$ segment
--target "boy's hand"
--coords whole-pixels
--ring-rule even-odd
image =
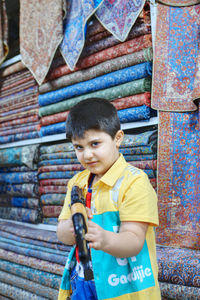
[[[88,231],[86,235],[85,234],[85,238],[89,243],[89,247],[98,250],[102,250],[105,243],[106,237],[106,231],[101,227],[95,223],[90,220],[88,222]]]

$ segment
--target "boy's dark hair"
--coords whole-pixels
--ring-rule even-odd
[[[110,135],[113,139],[119,129],[120,131],[120,123],[116,108],[107,100],[99,98],[89,98],[78,103],[71,109],[66,122],[66,138],[70,140],[73,138],[83,138],[86,131],[92,129],[103,131]]]

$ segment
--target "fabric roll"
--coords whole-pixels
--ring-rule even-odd
[[[38,196],[38,191],[37,184],[27,183],[23,184],[4,184],[0,185],[0,193],[2,194],[4,193],[13,196],[20,196],[29,197],[33,197],[33,198]]]
[[[37,183],[38,181],[37,175],[37,171],[33,171],[29,172],[19,172],[13,173],[15,172],[4,174],[0,174],[0,182],[11,183]]]
[[[17,197],[10,197],[10,198],[3,196],[2,198],[0,194],[0,206],[9,206],[18,207],[31,208],[36,209],[39,205],[39,199],[35,198],[31,198]]]
[[[87,51],[86,53],[86,57],[82,58],[78,61],[77,65],[74,70],[75,71],[76,71],[87,68],[92,67],[108,60],[111,59],[136,52],[152,46],[152,42],[149,30],[147,32],[145,31],[137,37],[132,39],[132,40],[119,44],[113,44],[116,45],[112,47],[107,45],[103,46],[104,50],[102,50],[88,56]],[[52,80],[61,76],[66,75],[72,72],[69,67],[65,64],[64,64],[52,70],[47,77],[47,80]],[[147,57],[149,57],[149,55],[147,52]],[[113,43],[109,41],[110,45],[111,44]],[[151,53],[150,56],[151,58]]]
[[[82,82],[54,91],[39,95],[38,100],[40,106],[43,106],[55,103],[72,97],[77,96],[98,90],[104,89],[110,87],[128,82],[146,77],[151,75],[152,71],[152,66],[151,62],[145,62],[140,64],[139,64],[109,73],[92,79],[85,82]]]
[[[43,194],[45,195],[41,195],[40,202],[41,200],[42,205],[60,205],[60,206],[64,204],[64,199],[65,201],[66,194]]]
[[[52,178],[54,179],[41,179],[40,182],[40,186],[47,186],[51,185],[60,186],[60,185],[67,186],[69,180],[67,179],[56,179]]]
[[[79,163],[78,159],[73,158],[69,158],[67,159],[62,159],[50,160],[46,160],[38,162],[38,165],[39,167],[44,166],[52,166],[56,165],[71,164],[69,165],[73,164],[77,164]]]
[[[55,153],[41,154],[39,158],[40,161],[43,160],[57,159],[70,158],[76,158],[76,154],[75,151],[70,151],[66,152],[59,152]]]
[[[121,110],[117,111],[117,113],[119,117],[120,123],[136,122],[138,121],[145,120],[149,120],[151,115],[150,114],[150,108],[145,105],[141,106],[128,108]]]
[[[56,134],[65,133],[66,131],[66,122],[59,122],[59,123],[47,125],[48,126],[42,126],[40,130],[40,135],[43,136],[51,135]]]
[[[42,219],[41,213],[39,209],[17,208],[19,207],[0,207],[0,217],[3,219],[8,219],[22,222],[33,223],[40,223]]]
[[[187,7],[174,7],[163,5],[158,3],[157,8],[157,20],[155,40],[154,65],[152,97],[152,108],[164,111],[180,112],[195,111],[197,108],[193,100],[200,98],[199,87],[200,80],[199,76],[200,64],[199,41],[199,14],[200,4]],[[188,35],[188,31],[190,31],[191,35]]]
[[[22,92],[34,86],[35,86],[35,81],[32,77],[32,79],[26,82],[21,84],[19,82],[17,86],[11,87],[8,86],[8,89],[5,89],[0,91],[0,95],[1,99],[2,99],[7,96],[9,96],[18,92]]]
[[[112,2],[108,1],[110,0],[105,0],[100,6],[96,12],[95,14],[96,16],[104,27],[114,35],[115,37],[121,41],[124,41],[127,37],[130,30],[133,25],[141,12],[145,4],[145,0],[138,2],[137,3],[130,0],[129,0],[125,2],[121,3],[121,1],[119,0]],[[118,16],[117,21],[116,19],[116,15]]]
[[[160,282],[165,282],[183,286],[187,286],[200,287],[200,283],[198,273],[199,275],[200,254],[200,250],[195,250],[184,248],[163,247],[162,245],[157,245],[157,258],[159,269],[159,275],[158,277]]]
[[[42,117],[40,120],[40,125],[42,126],[51,125],[49,124],[59,123],[65,121],[66,121],[67,117],[68,117],[69,111],[65,111],[67,112],[63,112],[55,114],[48,116]]]
[[[74,148],[72,143],[70,142],[66,143],[62,143],[53,145],[41,145],[40,148],[40,155],[45,154],[57,153],[64,152],[69,152],[74,151]]]
[[[150,92],[146,92],[141,94],[133,95],[131,96],[118,99],[115,99],[115,100],[111,102],[115,107],[118,110],[133,107],[145,105],[150,107],[151,105],[151,94]]]
[[[46,217],[48,218],[43,218],[43,219],[42,223],[44,224],[53,225],[57,225],[58,223],[58,218],[50,217]]]
[[[53,241],[45,241],[41,239],[40,240],[34,239],[33,238],[35,237],[29,238],[30,237],[24,237],[17,235],[14,233],[12,233],[0,230],[0,236],[5,238],[7,239],[11,239],[11,240],[20,242],[25,243],[30,245],[34,245],[47,248],[49,252],[49,249],[56,249],[62,251],[62,254],[66,255],[70,250],[70,246],[67,246],[58,241],[57,242]],[[37,230],[38,234],[40,234],[40,230]],[[47,237],[48,235],[48,233],[50,232],[46,232]],[[27,232],[27,236],[28,236],[29,232]],[[49,196],[51,196],[50,193]],[[42,236],[39,237],[42,238]],[[54,239],[55,241],[55,238]]]
[[[129,161],[127,162],[134,166],[141,169],[148,169],[157,170],[157,161],[155,158],[154,160],[140,161]]]
[[[42,107],[40,107],[39,112],[40,117],[64,111],[69,110],[76,104],[81,101],[88,98],[104,98],[111,101],[117,98],[120,98],[128,96],[145,92],[149,92],[151,89],[151,77],[146,77],[141,79],[140,79],[130,82],[102,90],[73,98],[71,99],[61,101],[58,103],[53,104]]]
[[[160,225],[157,231],[157,242],[161,245],[185,248],[199,249],[199,220],[200,178],[200,159],[199,154],[200,144],[199,111],[183,113],[159,112],[159,119],[158,168],[158,196]]]
[[[24,124],[32,122],[36,122],[39,121],[39,117],[38,114],[35,114],[29,117],[25,117],[18,119],[13,120],[4,122],[2,123],[0,123],[0,128],[3,128],[7,126],[10,126],[18,124]]]
[[[23,99],[24,97],[28,97],[32,96],[32,95],[37,93],[38,89],[38,87],[37,86],[33,86],[25,90],[11,94],[11,95],[4,97],[0,97],[0,102],[1,108],[4,104],[4,103],[9,101],[12,100],[12,101],[20,98]]]
[[[34,108],[36,109],[31,109],[27,111],[15,113],[11,115],[5,116],[1,116],[0,123],[2,123],[8,121],[24,118],[26,115],[26,117],[30,117],[34,115],[38,114],[38,108]]]
[[[0,173],[16,172],[27,172],[31,170],[30,168],[24,165],[22,166],[6,167],[4,167],[0,168]]]
[[[93,78],[121,69],[128,67],[148,61],[152,60],[152,48],[147,48],[135,53],[122,56],[119,57],[102,63],[92,67],[75,72],[74,73],[63,76],[53,81],[48,82],[39,87],[39,91],[40,93],[44,93],[61,88],[62,87],[74,84],[80,82],[89,80]]]
[[[67,189],[67,187],[65,186],[41,186],[40,185],[39,190],[40,195],[45,194],[53,193],[53,194],[55,193],[62,194],[66,193]]]
[[[155,142],[147,146],[140,146],[130,147],[119,149],[120,153],[122,153],[124,155],[129,155],[146,154],[151,154],[156,153],[156,147]]]
[[[127,161],[138,161],[149,160],[153,160],[157,158],[157,154],[143,154],[139,155],[124,155],[124,157],[126,160]]]
[[[62,206],[56,205],[43,205],[42,208],[43,216],[46,217],[58,217],[60,215],[62,208]],[[64,263],[65,265],[66,260]]]
[[[191,299],[199,299],[200,295],[200,289],[195,287],[191,287],[180,285],[161,282],[159,282],[160,290],[161,290],[161,294],[163,297],[167,297],[167,299],[178,299],[182,300],[187,299],[193,300]]]
[[[34,281],[23,278],[17,276],[0,270],[0,281],[7,284],[14,285],[15,287],[20,288],[23,290],[31,292],[36,295],[44,297],[45,300],[47,296],[48,298],[49,299],[56,299],[58,296],[58,290],[53,289],[49,287],[44,286],[38,283],[35,283]]]
[[[39,180],[44,179],[54,179],[52,178],[57,179],[55,178],[60,179],[68,179],[72,177],[79,172],[77,171],[66,171],[64,172],[59,171],[55,172],[50,172],[40,173],[38,177]]]
[[[89,0],[85,3],[81,1],[71,1],[67,11],[66,16],[64,20],[64,34],[62,42],[60,46],[60,50],[63,57],[70,69],[74,70],[73,69],[77,62],[82,51],[84,45],[86,28],[86,24],[89,18],[93,15],[95,11],[102,2],[104,0],[95,0],[93,1]],[[88,6],[86,10],[84,6]]]
[[[11,250],[11,251],[29,256],[38,257],[40,258],[43,257],[42,259],[55,262],[62,264],[63,264],[63,262],[66,257],[66,253],[63,252],[59,250],[44,247],[36,245],[27,244],[22,242],[16,241],[11,240],[6,238],[0,237],[0,242],[2,250],[3,249]],[[56,256],[60,256],[57,259]]]
[[[56,2],[53,0],[47,2],[43,1],[35,5],[35,2],[24,0],[22,0],[20,4],[20,51],[22,58],[23,63],[24,63],[34,76],[38,83],[41,84],[43,81],[47,73],[58,46],[62,40],[63,36],[63,30],[62,26],[63,20],[63,4],[62,0],[57,0]],[[39,29],[38,26],[38,20],[40,20],[39,25]],[[52,15],[52,8],[54,13]]]
[[[153,141],[157,139],[158,132],[156,128],[155,130],[151,130],[147,131],[137,134],[125,134],[122,144],[121,143],[120,147],[128,147],[141,146],[145,146],[152,142]]]
[[[1,77],[9,76],[9,75],[20,71],[25,69],[25,68],[24,64],[20,61],[18,62],[13,64],[9,66],[8,66],[0,71]]]
[[[37,168],[37,164],[36,164],[38,160],[38,156],[39,152],[38,151],[39,147],[36,143],[36,145],[27,146],[19,147],[4,149],[0,149],[0,166],[9,166],[14,165],[12,166],[18,165],[20,166],[25,165],[34,170],[35,169]]]
[[[60,165],[43,166],[40,166],[38,170],[38,174],[45,172],[63,171],[71,171],[75,170],[80,171],[84,169],[81,165],[82,164],[68,164],[64,165],[62,164]]]
[[[1,89],[2,91],[18,86],[20,84],[22,84],[35,79],[33,78],[32,74],[29,71],[25,69],[24,71],[17,72],[5,77],[1,77],[0,81],[1,83]]]
[[[6,283],[0,282],[0,294],[4,294],[3,295],[8,297],[12,299],[20,300],[24,300],[28,299],[33,300],[46,300],[46,298],[42,297],[41,297],[30,292],[26,291],[25,290],[12,285]]]
[[[31,139],[35,139],[40,137],[40,132],[38,131],[34,131],[34,132],[18,133],[14,135],[12,135],[4,136],[0,137],[0,144],[10,143],[12,142],[24,140]]]
[[[1,113],[4,112],[9,112],[7,111],[18,109],[24,107],[26,105],[38,104],[37,98],[38,98],[37,94],[32,94],[34,95],[26,96],[22,99],[21,98],[17,99],[12,99],[9,101],[3,103],[1,104],[0,102],[0,109]]]
[[[157,177],[157,173],[156,170],[148,169],[146,169],[142,170],[146,173],[149,179],[156,178]]]
[[[9,251],[2,249],[0,249],[0,258],[5,260],[9,261],[23,265],[47,272],[54,273],[52,274],[62,275],[62,274],[64,270],[64,266],[56,263],[53,263],[49,261],[47,261],[32,257],[19,254]]]
[[[0,114],[1,117],[12,115],[14,114],[23,112],[33,110],[31,109],[35,109],[39,107],[38,104],[33,104],[35,105],[30,105],[22,107],[23,108],[8,111]]]
[[[3,130],[0,131],[0,135],[2,136],[6,135],[4,136],[11,135],[15,135],[19,133],[25,133],[36,132],[40,130],[40,127],[39,122],[37,125],[37,121],[35,125],[28,125],[16,128]]]

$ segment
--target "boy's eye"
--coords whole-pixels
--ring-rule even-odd
[[[81,150],[83,148],[81,146],[77,145],[74,146],[75,150]]]
[[[98,146],[99,144],[99,142],[93,142],[92,145],[94,147]]]

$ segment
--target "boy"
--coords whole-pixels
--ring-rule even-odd
[[[71,109],[66,124],[66,135],[73,143],[77,157],[85,170],[77,174],[69,181],[66,199],[59,220],[57,231],[58,239],[68,245],[74,245],[75,241],[70,208],[70,196],[73,185],[78,185],[83,191],[85,198],[89,187],[92,191],[91,200],[91,207],[88,211],[88,231],[85,236],[91,250],[93,275],[94,279],[89,281],[84,281],[83,270],[80,262],[75,259],[74,248],[70,252],[63,276],[58,299],[66,299],[69,294],[66,290],[70,290],[69,278],[71,274],[72,300],[118,299],[123,300],[160,300],[160,293],[157,278],[157,270],[154,226],[158,226],[157,198],[147,176],[143,171],[128,164],[119,152],[119,148],[124,136],[123,132],[120,128],[120,122],[115,108],[108,100],[92,98],[80,102]]]

